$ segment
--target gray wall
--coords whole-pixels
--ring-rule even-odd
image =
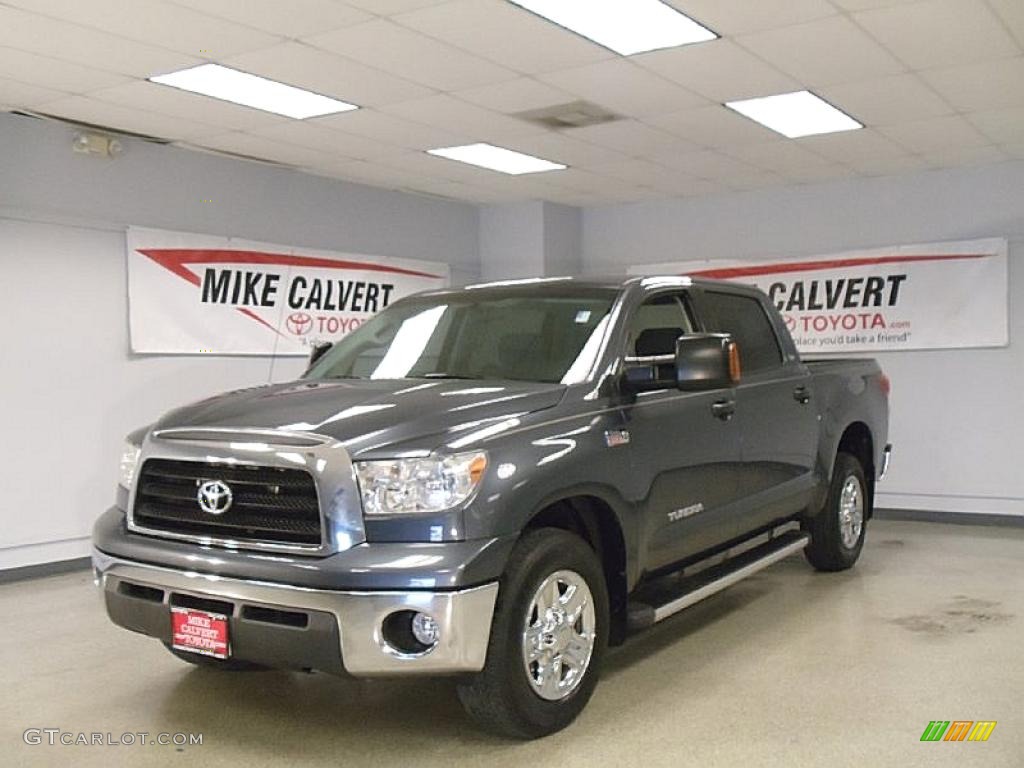
[[[585,209],[583,216],[583,269],[586,274],[622,270],[630,264],[708,258],[730,259],[823,254],[856,248],[998,236],[1010,239],[1010,344],[1009,348],[883,353],[878,358],[893,382],[891,436],[896,446],[893,469],[880,497],[880,505],[898,508],[1024,514],[1024,474],[1021,470],[1021,431],[1024,426],[1024,353],[1024,264],[1024,162],[761,191],[693,201],[677,200]]]
[[[350,184],[277,168],[136,141],[127,141],[124,155],[112,161],[72,154],[72,131],[64,126],[0,113],[0,309],[4,325],[0,458],[6,490],[0,505],[0,569],[85,555],[91,522],[112,500],[122,435],[176,405],[217,391],[294,376],[303,366],[300,358],[173,356],[140,356],[129,353],[124,228],[132,224],[377,255],[449,262],[456,284],[479,279],[477,207]]]

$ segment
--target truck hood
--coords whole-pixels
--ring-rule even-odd
[[[353,455],[414,441],[417,448],[433,448],[456,440],[468,445],[474,432],[482,431],[481,437],[489,433],[487,426],[557,405],[566,390],[561,384],[480,380],[301,380],[225,393],[169,412],[153,427],[157,430],[175,428],[273,429],[316,433],[340,440]]]

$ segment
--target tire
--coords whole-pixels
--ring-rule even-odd
[[[257,671],[266,670],[263,666],[255,663],[238,659],[222,659],[201,654],[179,650],[172,647],[167,643],[163,643],[168,651],[174,656],[183,661],[198,667],[204,667],[229,672]]]
[[[849,569],[855,564],[862,550],[870,507],[867,484],[863,468],[857,458],[841,451],[837,456],[827,498],[821,511],[808,522],[807,529],[811,535],[811,540],[804,552],[809,563],[819,571],[833,572]],[[849,522],[844,525],[844,496],[847,503],[846,511],[851,511]],[[856,522],[859,515],[859,528]]]
[[[591,547],[580,537],[560,529],[544,528],[525,533],[513,550],[500,584],[484,669],[457,689],[459,697],[468,714],[485,729],[514,739],[534,739],[554,733],[570,725],[587,704],[597,684],[600,665],[608,642],[609,604],[604,574],[600,561]],[[537,660],[528,663],[523,650],[528,643],[535,643]],[[535,611],[536,606],[556,604],[551,613]],[[593,637],[588,661],[584,661],[587,639]],[[570,584],[583,584],[589,592],[589,601],[584,590]],[[557,621],[560,611],[566,611],[565,621]],[[543,584],[546,593],[537,593]],[[543,675],[544,668],[554,674]]]

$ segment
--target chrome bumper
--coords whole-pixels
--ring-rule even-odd
[[[162,632],[153,631],[154,624],[124,620],[124,602],[136,599],[130,595],[141,593],[131,585],[159,590],[163,598],[150,591],[150,604],[138,606],[156,622],[166,609],[166,628],[170,627],[169,604],[175,594],[230,603],[232,624],[244,621],[243,608],[268,608],[281,611],[329,614],[337,624],[337,632],[328,636],[340,638],[339,647],[327,649],[329,655],[337,654],[345,671],[353,676],[375,676],[417,674],[448,674],[480,671],[484,665],[498,586],[496,582],[465,590],[445,592],[415,591],[349,592],[323,590],[236,579],[161,567],[113,558],[93,548],[92,559],[97,582],[104,593],[111,619],[122,626],[159,637]],[[382,627],[386,617],[399,610],[412,610],[432,615],[441,630],[437,644],[423,653],[405,654],[390,646],[384,639]],[[118,615],[111,609],[112,601],[118,601]],[[250,637],[254,637],[252,623],[247,624]],[[281,631],[270,626],[266,631]]]

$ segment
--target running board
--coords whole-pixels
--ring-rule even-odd
[[[655,588],[649,591],[654,599],[645,600],[639,596],[640,602],[631,601],[628,613],[628,623],[630,631],[640,629],[665,619],[805,548],[810,540],[809,534],[798,531],[791,531],[710,568],[701,571],[695,576],[688,577],[684,573],[674,589]]]

